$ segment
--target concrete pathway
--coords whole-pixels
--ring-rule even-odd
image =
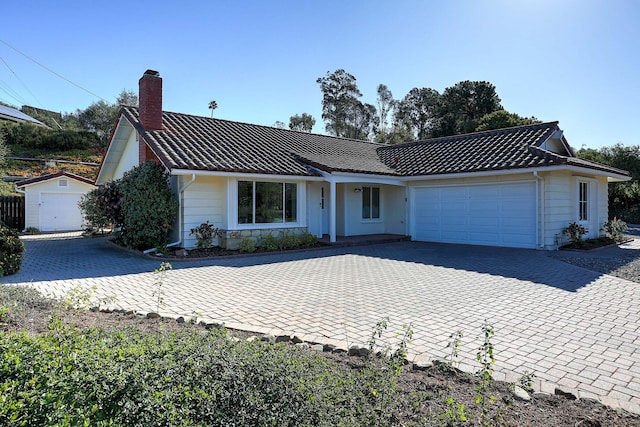
[[[460,330],[464,333],[459,358],[462,369],[477,371],[476,352],[482,342],[481,327],[486,319],[495,329],[496,379],[515,381],[524,370],[537,374],[536,389],[552,393],[556,387],[640,414],[640,284],[570,266],[540,251],[409,242],[401,242],[358,247],[332,248],[304,252],[201,261],[174,262],[162,285],[164,305],[159,310],[163,315],[190,317],[194,312],[205,321],[223,322],[229,327],[262,333],[295,334],[308,341],[347,345],[367,343],[374,325],[384,317],[390,318],[388,331],[379,343],[393,345],[403,325],[411,323],[414,331],[410,357],[425,360],[446,357],[450,333]],[[62,295],[75,287],[96,288],[96,297],[115,296],[115,307],[156,312],[153,270],[160,266],[160,260],[147,259],[115,247],[101,238],[82,238],[73,234],[24,237],[27,250],[22,272],[2,279],[4,283],[27,284],[53,295]]]

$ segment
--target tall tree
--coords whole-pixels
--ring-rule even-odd
[[[301,115],[296,114],[296,115],[290,117],[289,126],[291,130],[301,131],[311,133],[312,129],[316,122],[312,115],[306,113],[302,113]]]
[[[211,111],[211,118],[213,118],[214,110],[217,109],[218,105],[217,101],[213,100],[211,100],[208,105],[208,107]]]
[[[120,93],[116,99],[116,106],[120,106],[124,105],[129,106],[138,106],[138,95],[134,91],[123,89]]]
[[[442,106],[443,102],[442,97],[436,90],[429,88],[413,88],[409,92],[398,104],[394,117],[394,123],[397,128],[408,129],[420,140],[429,138],[434,136],[434,131],[439,125],[441,118],[443,108]]]
[[[541,123],[541,121],[535,117],[523,117],[515,113],[510,113],[505,110],[497,110],[482,117],[478,122],[475,131],[483,131],[497,129],[501,129],[510,127]]]
[[[385,84],[379,84],[377,91],[377,100],[378,108],[377,127],[379,132],[387,132],[389,125],[388,121],[389,117],[392,113],[397,103],[394,99],[392,93]]]
[[[116,103],[109,103],[103,100],[98,101],[93,103],[83,110],[77,110],[76,114],[81,127],[97,134],[103,147],[107,144],[117,118],[120,105],[131,105],[136,106],[138,103],[138,97],[131,91],[123,90],[116,99]]]
[[[323,95],[322,103],[323,109],[322,117],[325,122],[325,128],[327,132],[335,136],[353,138],[369,138],[375,126],[375,106],[368,104],[364,104],[358,100],[362,95],[357,86],[355,77],[343,69],[332,72],[327,72],[325,76],[315,80],[319,84]]]
[[[436,131],[436,136],[445,136],[473,132],[476,128],[480,119],[484,116],[495,111],[502,109],[501,102],[494,85],[485,81],[470,81],[466,80],[458,83],[451,87],[446,88],[442,95],[443,103],[443,113],[441,117],[440,125]]]
[[[612,146],[603,147],[597,150],[583,148],[575,153],[578,157],[608,165],[622,170],[626,170],[630,172],[632,179],[626,182],[618,182],[609,184],[608,188],[609,194],[609,218],[617,217],[627,222],[640,223],[640,145],[626,146],[619,143]]]

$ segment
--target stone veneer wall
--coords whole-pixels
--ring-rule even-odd
[[[267,229],[237,230],[221,230],[220,246],[230,250],[237,250],[240,242],[245,239],[251,239],[254,243],[256,247],[260,247],[261,240],[270,235],[278,239],[283,237],[287,233],[293,235],[301,235],[307,232],[307,227],[293,227],[289,228]]]

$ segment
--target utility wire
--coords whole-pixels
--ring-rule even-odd
[[[40,107],[44,108],[44,107],[40,101],[35,95],[26,85],[9,65],[5,60],[4,58],[0,56],[0,59],[5,65],[9,70],[22,85],[36,101],[40,106]]]
[[[103,101],[108,102],[108,100],[73,82],[67,78],[56,72],[24,53],[20,51],[5,41],[0,39],[0,42],[4,44],[16,52],[38,65],[53,74],[69,83],[74,86],[82,90]]]

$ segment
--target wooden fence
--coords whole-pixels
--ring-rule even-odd
[[[25,199],[21,196],[0,196],[0,222],[12,228],[22,231],[25,227]]]

